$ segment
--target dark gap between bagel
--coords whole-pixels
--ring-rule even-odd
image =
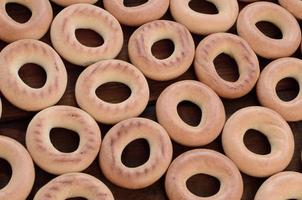
[[[76,37],[79,42],[83,45],[89,47],[98,47],[104,44],[104,40],[102,36],[93,30],[89,29],[76,29],[75,34]]]
[[[252,129],[250,129],[245,133],[244,138],[244,143],[247,148],[252,152],[261,155],[266,155],[270,153],[271,151],[271,147],[269,142],[266,136],[260,132],[256,130]]]
[[[6,11],[9,16],[15,21],[19,23],[25,23],[31,19],[32,13],[30,9],[23,5],[16,3],[7,3],[5,6]]]
[[[96,94],[100,99],[109,103],[120,103],[126,100],[130,97],[131,93],[131,89],[126,85],[122,83],[118,82],[109,82],[103,84],[96,89]],[[115,91],[113,94],[112,91]]]
[[[62,128],[52,128],[50,132],[50,138],[51,142],[56,149],[61,152],[68,153],[70,153],[76,151],[78,148],[80,140],[79,134],[75,132],[68,129]]]
[[[195,195],[199,196],[200,197],[209,197],[214,195],[219,191],[220,187],[220,181],[216,178],[212,176],[205,174],[196,174],[188,179],[186,183],[186,185],[189,191]]]
[[[33,88],[41,88],[45,85],[47,77],[45,70],[40,66],[36,64],[32,63],[27,63],[20,68],[18,72],[19,77],[23,80],[24,83]],[[32,78],[33,77],[35,78]]]
[[[202,112],[201,108],[194,103],[189,101],[183,101],[179,103],[177,107],[178,114],[183,121],[189,125],[195,127],[199,125],[201,121],[202,116]]]
[[[270,22],[266,21],[261,21],[256,23],[256,27],[264,34],[268,37],[275,39],[282,39],[283,37],[283,35],[280,29],[274,24]]]
[[[4,188],[9,182],[11,178],[12,174],[12,170],[11,166],[8,161],[7,161],[4,159],[0,158],[0,189]]]
[[[72,198],[68,198],[65,200],[89,200],[87,198],[81,197],[76,197]]]
[[[224,53],[220,53],[214,60],[214,65],[217,72],[220,77],[226,81],[232,82],[236,82],[239,78],[239,72],[237,62],[230,56]]]
[[[200,13],[207,14],[218,14],[219,12],[216,6],[212,3],[206,0],[191,0],[189,3],[189,7],[193,10]]]
[[[172,40],[168,39],[163,39],[158,41],[153,44],[151,49],[153,56],[157,58],[158,59],[165,59],[171,56],[173,53],[175,49],[175,46]]]
[[[146,139],[136,139],[128,144],[124,149],[122,153],[121,160],[124,165],[131,168],[137,167],[142,165],[148,161],[150,154],[150,148],[149,144]]]
[[[276,87],[276,92],[279,98],[282,100],[287,102],[292,100],[295,99],[298,95],[300,89],[299,84],[294,78],[292,78],[288,77],[290,78],[285,78],[279,81]]]
[[[125,7],[135,7],[143,4],[148,2],[148,0],[123,0],[123,3]]]

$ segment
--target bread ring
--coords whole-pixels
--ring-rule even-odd
[[[193,200],[214,200],[218,199],[223,200],[240,200],[242,196],[243,192],[243,181],[240,173],[237,167],[233,163],[232,161],[222,154],[212,150],[202,149],[196,149],[184,153],[175,159],[170,166],[167,172],[165,183],[166,192],[170,200],[188,199]],[[190,192],[187,188],[186,183],[189,178],[195,175],[200,173],[209,175],[217,178],[220,182],[220,188],[218,192],[214,195],[206,198],[197,196]]]
[[[279,4],[289,11],[290,12],[297,18],[301,20],[302,18],[302,4],[301,0],[278,0]]]
[[[258,177],[265,177],[284,170],[290,162],[294,152],[294,140],[292,131],[287,123],[279,114],[274,111],[263,107],[253,106],[244,108],[234,113],[226,122],[222,135],[222,140],[223,148],[227,156],[232,159],[241,171],[251,176]],[[266,136],[271,146],[271,152],[266,155],[260,155],[252,152],[244,145],[243,139],[246,131],[250,129],[258,130]]]
[[[88,4],[76,4],[67,7],[60,12],[54,19],[52,24],[50,33],[53,46],[63,58],[72,63],[77,65],[86,66],[101,60],[110,59],[116,57],[119,53],[123,44],[123,33],[120,25],[116,19],[111,14],[99,7]],[[75,35],[75,31],[82,28],[93,30],[102,36],[105,43],[97,47],[89,47],[81,44],[77,39]]]
[[[96,178],[90,175],[82,173],[69,173],[57,177],[52,180],[42,187],[35,195],[34,200],[60,200],[78,197],[84,197],[88,199],[95,200],[99,199],[102,200],[115,200],[111,192],[107,186],[102,182]]]
[[[224,32],[231,28],[236,21],[239,12],[239,8],[237,0],[227,0],[223,1],[219,0],[206,0],[212,3],[216,6],[219,13],[217,14],[206,14],[197,12],[191,9],[189,5],[190,0],[182,0],[181,2],[178,0],[171,0],[170,5],[170,10],[173,17],[176,21],[180,23],[185,25],[191,32],[198,34],[205,35],[216,32]]]
[[[285,171],[287,172],[281,172],[277,174],[274,175],[266,180],[261,186],[257,192],[255,198],[255,200],[271,199],[277,200],[292,199],[301,199],[302,197],[302,174],[297,172],[289,171]]]
[[[53,2],[61,6],[66,7],[71,5],[74,4],[83,3],[94,4],[99,0],[50,0]]]
[[[196,54],[194,64],[196,74],[199,80],[203,82],[213,89],[218,95],[227,98],[238,98],[243,96],[250,92],[256,83],[260,73],[259,63],[256,55],[247,43],[241,38],[235,35],[227,33],[216,33],[206,37],[201,41],[196,50]],[[221,78],[218,74],[215,68],[214,64],[214,60],[220,53],[225,53],[233,57],[236,61],[238,65],[240,75],[238,80],[234,82],[227,81]]]
[[[11,43],[3,49],[0,55],[0,74],[1,78],[0,80],[1,90],[3,94],[11,103],[20,108],[29,111],[37,111],[53,105],[57,103],[63,95],[65,91],[67,83],[67,73],[63,62],[58,54],[48,45],[40,41],[28,39],[24,39]],[[18,74],[19,69],[26,63],[34,63],[40,65],[45,70],[47,77],[45,84],[40,88],[33,88],[24,83]]]
[[[35,178],[35,174],[34,165],[32,160],[30,156],[24,147],[17,141],[5,136],[0,136],[0,157],[6,160],[11,165],[12,173],[11,177],[7,185],[0,189],[0,199],[15,199],[17,200],[22,199],[26,199],[30,192],[34,183]]]
[[[166,88],[160,95],[156,104],[156,111],[158,122],[165,128],[172,139],[178,143],[187,146],[200,146],[205,145],[213,141],[220,134],[225,122],[225,111],[222,102],[215,92],[213,91],[205,85],[197,81],[185,80],[173,84]],[[179,117],[177,109],[178,104],[183,101],[189,101],[194,103],[202,109],[202,117],[198,126],[191,126],[186,123]]]
[[[145,3],[142,4],[134,7],[128,7],[124,5],[124,0],[103,0],[104,5],[105,9],[109,11],[113,15],[117,18],[120,23],[131,26],[138,26],[146,23],[152,21],[156,20],[160,18],[165,14],[169,7],[169,0],[150,0]]]
[[[274,3],[268,2],[257,2],[248,5],[242,9],[238,16],[237,25],[237,31],[240,36],[246,40],[257,54],[263,57],[271,59],[282,57],[290,56],[296,51],[299,46],[301,39],[301,31],[298,23],[296,19],[286,10],[280,6]],[[262,33],[255,25],[256,23],[262,21],[266,21],[272,23],[278,27],[281,31],[283,36],[282,39],[277,39],[271,38]]]
[[[153,121],[142,118],[132,118],[123,121],[112,127],[105,136],[101,147],[99,159],[101,169],[103,173],[110,181],[119,186],[130,189],[140,189],[149,186],[158,180],[166,171],[172,159],[172,144],[166,131],[160,125]],[[148,161],[143,165],[133,168],[127,167],[122,163],[121,158],[122,153],[127,144],[137,139],[144,139],[148,141],[150,150],[150,155]]]
[[[44,170],[53,174],[62,174],[64,173],[81,171],[85,169],[93,162],[97,155],[101,144],[101,135],[99,127],[92,117],[85,112],[77,108],[69,106],[54,106],[39,112],[32,120],[27,128],[26,137],[26,143],[28,150],[36,164]],[[51,129],[57,127],[65,128],[71,130],[72,130],[78,133],[80,140],[78,148],[74,152],[68,153],[64,153],[57,150],[51,143],[49,135]]]
[[[152,79],[161,81],[165,80],[169,80],[177,77],[184,73],[189,68],[193,61],[195,52],[195,47],[193,39],[189,31],[182,25],[178,23],[172,21],[164,20],[157,20],[143,25],[134,32],[130,38],[128,46],[129,55],[131,62],[143,72],[145,76]],[[158,59],[152,55],[151,47],[154,43],[164,39],[169,39],[173,41],[175,47],[174,51],[172,55],[165,59]]]
[[[300,91],[296,98],[290,101],[284,101],[279,98],[276,92],[276,87],[279,81],[285,78],[291,77],[298,81],[299,85],[302,86],[302,60],[295,58],[282,58],[276,60],[272,62],[267,66],[265,67],[261,73],[259,80],[257,84],[257,95],[260,102],[262,106],[268,107],[278,112],[285,120],[290,121],[297,121],[302,120],[302,92]]]
[[[0,0],[0,39],[9,43],[15,41],[22,39],[39,39],[46,34],[53,18],[53,14],[51,5],[49,1],[45,0],[41,1],[25,0]],[[29,20],[24,23],[20,23],[14,20],[7,14],[5,5],[9,3],[15,3],[20,4],[28,8],[31,12],[31,16]]]
[[[108,60],[104,61],[101,61],[90,66],[80,75],[77,81],[75,90],[77,102],[81,108],[85,110],[93,116],[97,121],[109,124],[113,124],[128,118],[135,117],[141,114],[148,104],[149,98],[149,89],[147,81],[141,72],[134,66],[126,62],[118,60]],[[131,96],[126,100],[119,103],[112,103],[106,102],[97,97],[95,92],[98,87],[109,82],[119,82],[128,86],[131,90]],[[105,113],[111,113],[109,114],[103,114]]]

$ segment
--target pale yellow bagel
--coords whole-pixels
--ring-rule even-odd
[[[6,160],[10,165],[12,170],[12,174],[10,179],[7,185],[0,189],[0,200],[22,200],[26,199],[30,192],[34,183],[35,177],[35,171],[33,162],[29,154],[23,146],[18,142],[8,137],[4,136],[0,136],[0,157]]]
[[[99,7],[88,4],[75,4],[65,8],[54,18],[50,32],[52,44],[59,54],[68,61],[74,64],[82,66],[87,66],[101,60],[111,59],[118,55],[123,45],[123,33],[119,22],[107,11]],[[90,29],[101,35],[105,41],[101,46],[95,47],[89,47],[82,44],[77,40],[75,33],[76,29]]]
[[[54,106],[41,111],[31,120],[26,132],[26,146],[36,164],[44,170],[50,173],[59,174],[82,171],[88,167],[94,160],[98,154],[101,143],[101,134],[98,125],[93,118],[83,111],[77,108],[69,106]],[[51,129],[57,127],[64,128],[75,131],[79,136],[80,139],[78,148],[74,152],[66,153],[62,152],[56,149],[51,142],[49,134]]]
[[[104,5],[105,9],[109,11],[112,15],[116,17],[120,23],[131,26],[138,26],[146,23],[151,21],[159,19],[165,14],[169,7],[169,0],[149,0],[146,2],[140,5],[132,7],[126,7],[124,4],[124,0],[103,0]]]
[[[99,0],[50,0],[53,2],[57,4],[65,7],[69,6],[73,4],[81,3],[94,4]]]
[[[302,199],[302,174],[298,172],[289,171],[285,171],[274,175],[266,180],[261,186],[257,192],[255,198],[255,200],[260,200],[271,199],[275,200],[296,199]]]
[[[130,189],[139,189],[147,187],[153,184],[161,177],[162,177],[169,166],[172,158],[172,144],[168,135],[164,128],[162,128],[157,122],[142,118],[132,118],[123,121],[113,126],[105,136],[100,151],[99,158],[100,166],[105,177],[118,186]],[[124,165],[121,160],[122,153],[127,144],[137,139],[144,139],[148,141],[150,151],[150,155],[148,161],[142,165],[132,168]]]
[[[51,5],[48,0],[0,0],[0,39],[7,42],[11,42],[16,41],[22,39],[40,39],[48,30],[51,23],[53,17],[53,13]],[[22,5],[26,7],[30,10],[32,15],[28,21],[24,23],[19,23],[14,20],[7,14],[5,5],[8,3],[17,3]]]
[[[14,105],[24,110],[31,111],[38,111],[55,104],[60,100],[64,93],[67,85],[67,74],[65,66],[60,57],[50,46],[37,40],[27,39],[19,40],[8,45],[0,52],[0,85],[2,94]],[[34,63],[40,65],[45,70],[47,78],[45,84],[40,88],[33,88],[24,83],[22,79],[19,76],[18,71],[25,63]]]
[[[62,175],[55,178],[39,189],[34,198],[34,200],[63,200],[71,198],[80,197],[85,198],[91,200],[114,200],[112,193],[106,185],[102,182],[96,178],[88,174],[80,173],[69,173]]]
[[[236,200],[240,200],[242,196],[243,192],[243,181],[240,173],[238,169],[232,161],[222,154],[212,150],[204,149],[197,149],[195,150],[187,151],[175,159],[170,166],[167,172],[165,183],[166,192],[170,200]],[[191,177],[200,173],[205,174],[212,176],[216,178],[220,181],[220,189],[215,195],[207,197],[201,197],[195,195],[189,191],[186,185],[187,180]]]

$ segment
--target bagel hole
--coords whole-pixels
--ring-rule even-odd
[[[123,3],[125,7],[134,7],[139,6],[148,2],[148,0],[123,0]]]
[[[149,158],[150,154],[150,150],[149,143],[144,139],[136,139],[127,145],[123,150],[121,159],[123,164],[128,167],[133,168],[140,166],[147,162]]]
[[[50,132],[50,138],[51,142],[56,149],[61,152],[66,153],[70,153],[76,151],[78,148],[80,140],[79,134],[75,132],[67,129],[61,128],[52,128]]]
[[[67,198],[66,200],[89,200],[87,198],[81,197],[75,197],[71,198]]]
[[[158,41],[153,44],[151,50],[154,57],[158,59],[165,59],[171,56],[173,53],[175,49],[175,46],[172,40],[168,39],[163,39]]]
[[[252,129],[250,129],[245,133],[244,138],[244,143],[247,148],[252,152],[261,155],[266,155],[270,153],[271,151],[271,147],[269,142],[266,136],[260,132],[256,130]]]
[[[281,30],[275,25],[273,23],[265,21],[261,21],[256,23],[256,27],[264,34],[268,37],[275,39],[282,39],[283,37]]]
[[[226,81],[232,82],[236,82],[239,78],[239,74],[237,62],[230,56],[224,53],[220,53],[214,60],[214,62],[215,68],[219,76]]]
[[[31,19],[32,13],[30,9],[23,5],[16,3],[7,3],[5,6],[6,11],[9,16],[15,21],[19,23],[25,23]]]
[[[205,174],[196,174],[188,179],[186,183],[186,185],[189,191],[195,195],[201,197],[209,197],[214,195],[219,191],[220,187],[220,181],[216,178],[212,176]]]
[[[287,102],[292,100],[296,98],[298,95],[300,88],[299,89],[299,84],[296,79],[292,78],[285,78],[281,80],[280,80],[277,85],[276,88],[276,92],[279,98],[282,100]]]
[[[12,174],[12,170],[11,166],[8,161],[7,161],[4,159],[0,158],[0,189],[4,188],[9,182],[11,178]]]
[[[131,89],[126,85],[122,83],[118,82],[110,82],[103,84],[96,89],[96,94],[100,99],[109,103],[120,103],[126,100],[130,97],[131,93]],[[113,91],[115,92],[112,92]]]
[[[104,40],[102,36],[96,32],[90,29],[76,29],[75,34],[76,37],[79,42],[83,45],[89,47],[98,47],[104,44]]]
[[[27,63],[20,68],[18,72],[20,78],[22,79],[24,83],[33,88],[41,88],[45,85],[47,77],[45,70],[40,66],[36,64],[32,63]]]
[[[205,14],[218,14],[219,12],[216,6],[212,3],[206,0],[191,0],[189,3],[189,7],[196,12],[202,13]]]
[[[183,101],[179,103],[177,107],[178,114],[183,121],[189,125],[195,127],[199,125],[201,121],[202,115],[202,111],[199,106],[189,101]]]

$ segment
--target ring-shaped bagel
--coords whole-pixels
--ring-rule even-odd
[[[32,160],[29,154],[23,146],[17,141],[5,136],[0,136],[0,157],[6,160],[10,165],[12,170],[12,174],[10,179],[7,185],[0,189],[0,199],[26,199],[30,192],[34,183],[35,178],[35,174],[34,165]]]
[[[259,55],[263,57],[271,59],[289,56],[295,52],[299,46],[301,39],[301,32],[300,27],[297,21],[287,10],[280,6],[274,3],[268,2],[255,2],[244,7],[239,14],[237,22],[237,31],[240,36],[247,41],[255,52]],[[256,23],[260,22],[264,21],[272,23],[280,29],[282,33],[282,39],[277,39],[271,38],[267,36],[263,33],[256,27]]]
[[[255,199],[256,200],[272,199],[276,200],[295,199],[301,199],[302,197],[302,174],[298,172],[288,171],[284,171],[286,172],[281,172],[276,174],[269,178],[261,185],[256,194]]]
[[[140,189],[149,186],[158,180],[166,171],[170,164],[172,157],[172,143],[166,131],[158,123],[144,118],[132,118],[123,121],[112,127],[105,136],[100,151],[99,158],[100,166],[104,175],[112,182],[118,186],[130,189]],[[137,167],[128,167],[123,164],[121,160],[122,153],[125,147],[131,142],[138,139],[145,139],[149,143],[150,155],[147,162]]]
[[[67,74],[65,66],[60,57],[50,46],[40,41],[29,39],[24,39],[11,43],[2,50],[0,56],[0,85],[2,94],[14,105],[24,110],[31,111],[38,111],[55,104],[60,100],[64,93],[67,85]],[[27,85],[20,77],[18,73],[19,69],[25,64],[32,63],[39,65],[45,70],[47,78],[45,84],[40,88],[33,88]]]
[[[26,146],[36,164],[46,171],[53,174],[59,174],[82,171],[88,167],[94,160],[97,156],[101,143],[101,134],[98,125],[92,117],[80,109],[69,106],[53,106],[55,107],[50,107],[39,112],[31,121],[27,129],[26,136]],[[74,151],[69,153],[62,152],[56,149],[51,142],[50,137],[50,130],[54,128],[65,128],[73,131],[78,134],[80,139],[78,148]]]
[[[147,81],[141,72],[134,66],[126,62],[118,60],[107,60],[105,61],[101,61],[90,66],[82,72],[77,81],[75,90],[77,102],[81,108],[85,110],[93,116],[97,121],[109,124],[113,124],[126,119],[140,115],[147,106],[149,99],[149,89]],[[119,103],[113,103],[107,102],[99,98],[96,94],[96,89],[100,86],[109,82],[119,82],[128,86],[131,91],[131,95],[125,100]]]
[[[193,39],[190,33],[186,27],[176,22],[171,21],[167,20],[156,20],[143,25],[134,32],[130,38],[128,46],[129,55],[131,62],[143,72],[145,76],[152,79],[161,81],[165,80],[169,80],[177,77],[184,73],[189,68],[193,61],[195,52],[195,47]],[[170,39],[174,44],[174,50],[172,54],[167,58],[163,59],[159,59],[154,56],[151,49],[155,42],[166,39]]]
[[[222,102],[215,92],[205,85],[197,81],[185,80],[173,84],[166,88],[160,95],[156,104],[156,113],[158,121],[167,131],[171,138],[178,143],[188,146],[199,146],[208,144],[214,140],[220,134],[225,122],[225,111]],[[188,101],[192,102],[202,109],[202,117],[200,123],[196,126],[191,126],[182,120],[178,114],[177,107],[182,101]]]
[[[196,50],[196,54],[194,64],[196,74],[199,80],[207,85],[211,88],[220,96],[227,98],[238,98],[243,96],[250,92],[255,85],[258,79],[260,72],[259,64],[258,59],[256,55],[245,40],[235,35],[227,33],[215,33],[208,36],[201,41]],[[216,70],[214,63],[215,58],[222,53],[225,53],[229,55],[234,58],[237,63],[238,67],[239,74],[239,78],[234,82],[227,81],[220,77]]]
[[[293,14],[297,19],[301,20],[302,18],[302,1],[300,0],[278,0],[279,4]]]
[[[149,0],[146,2],[140,5],[132,7],[128,7],[124,5],[124,0],[103,0],[104,5],[105,9],[109,11],[114,16],[115,16],[120,23],[131,26],[138,26],[146,23],[152,21],[156,20],[160,18],[165,14],[169,7],[169,0]]]
[[[204,149],[196,149],[184,153],[175,159],[170,166],[167,172],[165,183],[166,192],[170,200],[178,200],[182,199],[199,200],[240,200],[242,196],[243,192],[243,181],[240,173],[238,169],[232,161],[221,153],[216,152],[212,150]],[[216,178],[220,181],[220,188],[218,192],[212,196],[207,197],[203,197],[197,196],[189,191],[187,187],[186,183],[189,178],[200,173],[205,174],[212,176]]]
[[[112,193],[106,185],[102,182],[96,178],[88,174],[80,173],[67,173],[69,174],[64,174],[57,177],[53,179],[41,188],[39,190],[35,195],[34,200],[60,200],[79,197],[85,198],[91,200],[114,200]]]
[[[291,58],[281,58],[274,61],[265,67],[261,73],[260,77],[257,84],[257,95],[258,99],[263,106],[268,107],[278,112],[285,120],[290,121],[297,121],[302,120],[302,93],[301,89],[296,97],[292,100],[288,101],[284,101],[278,97],[276,90],[277,84],[282,80],[286,78],[292,78],[296,80],[302,89],[302,60],[297,58]]]
[[[205,35],[216,32],[224,32],[231,28],[236,21],[239,12],[239,8],[237,0],[223,0],[225,1],[217,0],[206,0],[213,4],[217,7],[218,13],[216,14],[210,14],[200,13],[195,11],[190,8],[189,3],[192,0],[181,0],[183,1],[175,0],[171,0],[170,5],[170,10],[173,17],[176,21],[184,25],[192,32],[198,34]]]
[[[48,30],[53,18],[53,13],[51,5],[48,0],[0,0],[0,39],[7,42],[11,42],[16,41],[22,39],[40,39]],[[20,23],[11,18],[8,14],[6,10],[6,3],[15,3],[20,4],[28,8],[31,12],[31,16],[29,20],[24,23]]]
[[[285,169],[291,160],[294,152],[294,138],[291,129],[285,120],[276,112],[267,108],[256,106],[252,106],[241,109],[233,114],[226,122],[222,135],[222,141],[224,152],[237,166],[241,171],[251,176],[258,177],[266,177],[281,171]],[[244,140],[244,136],[248,130],[253,129],[259,131],[265,135],[270,143],[271,149],[270,153],[265,155],[256,154],[249,150],[245,145]]]
[[[119,22],[107,11],[99,7],[88,4],[75,4],[65,8],[54,18],[50,32],[52,44],[59,54],[68,61],[76,65],[87,66],[101,60],[112,59],[118,55],[123,45],[123,33]],[[82,44],[77,40],[75,33],[76,29],[90,29],[102,36],[104,42],[101,46],[95,47],[89,47]]]
[[[62,6],[66,7],[72,5],[72,4],[85,3],[90,4],[94,4],[99,0],[50,0],[53,2],[61,6]]]

